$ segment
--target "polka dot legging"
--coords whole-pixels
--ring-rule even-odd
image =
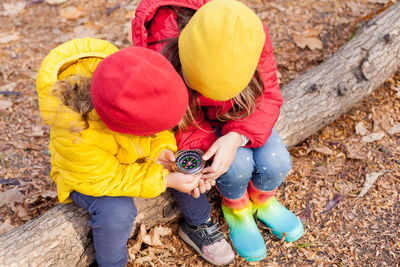
[[[228,171],[217,179],[216,182],[218,189],[223,196],[229,199],[238,199],[244,194],[250,180],[251,179],[254,186],[258,189],[264,191],[271,191],[278,187],[283,181],[292,167],[291,158],[286,146],[275,129],[273,129],[271,134],[267,141],[262,147],[256,148],[250,148],[240,147],[232,164]]]

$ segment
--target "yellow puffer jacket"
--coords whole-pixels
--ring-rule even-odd
[[[74,190],[86,195],[97,196],[127,196],[149,198],[156,197],[165,190],[165,184],[164,177],[169,173],[163,166],[155,162],[163,149],[177,150],[174,135],[171,131],[165,131],[153,136],[136,136],[117,133],[110,130],[103,124],[95,110],[91,111],[88,128],[79,132],[70,131],[72,127],[85,126],[80,115],[61,103],[61,99],[53,94],[53,85],[57,80],[61,80],[72,74],[78,74],[83,76],[90,77],[98,64],[102,59],[118,50],[115,46],[106,41],[92,38],[85,38],[72,40],[61,45],[51,51],[44,59],[39,70],[36,83],[41,117],[50,127],[50,142],[49,146],[52,167],[51,178],[56,182],[59,201],[63,203],[72,202],[68,195]]]

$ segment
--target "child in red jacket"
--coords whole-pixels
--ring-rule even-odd
[[[222,210],[225,218],[230,227],[230,237],[236,252],[249,261],[258,261],[266,256],[265,242],[252,215],[257,212],[257,218],[266,224],[274,235],[287,241],[294,241],[301,237],[304,230],[300,220],[273,197],[277,187],[281,184],[291,168],[291,158],[284,143],[274,128],[283,101],[276,74],[276,64],[272,52],[272,47],[267,30],[255,13],[241,3],[234,0],[195,1],[177,0],[173,2],[143,0],[136,11],[136,16],[132,23],[133,45],[148,47],[165,54],[184,79],[189,89],[190,99],[188,112],[179,125],[176,137],[179,149],[199,148],[205,152],[203,159],[212,161],[210,166],[204,169],[203,178],[208,186],[211,180],[216,179],[216,185],[222,196]],[[216,225],[210,222],[210,205],[205,193],[207,187],[201,185],[195,193],[202,192],[200,198],[196,199],[189,195],[176,192],[175,197],[185,218],[179,233],[181,237],[198,251],[205,259],[214,264],[226,264],[233,260],[230,255],[229,250],[217,234]]]

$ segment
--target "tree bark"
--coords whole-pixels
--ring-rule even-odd
[[[358,30],[353,38],[344,45],[330,58],[298,78],[293,80],[281,89],[285,100],[276,127],[276,128],[288,146],[292,147],[324,127],[346,112],[381,85],[400,68],[400,3],[396,3],[385,11],[369,21]]]
[[[347,111],[383,83],[400,68],[400,3],[396,3],[361,27],[353,38],[336,52],[332,57],[282,88],[285,101],[276,127],[288,146],[294,146],[325,126]],[[5,233],[0,236],[0,266],[85,266],[94,260],[93,247],[90,235],[89,216],[87,212],[73,204],[62,204],[50,210],[43,215],[24,225]],[[138,225],[143,224],[150,227],[175,219],[180,215],[170,193],[166,192],[156,199],[134,199],[138,210],[138,214],[132,234],[136,231]]]
[[[81,266],[86,266],[94,261],[94,252],[89,222],[90,216],[85,210],[72,203],[70,204],[60,204],[45,213],[41,216],[24,225],[20,226],[0,235],[0,266],[13,266],[17,267],[24,266],[58,266],[62,267]],[[135,234],[141,224],[145,224],[149,228],[162,223],[174,220],[180,215],[179,211],[171,193],[167,191],[158,197],[153,199],[147,199],[135,198],[135,203],[138,214],[131,235]]]

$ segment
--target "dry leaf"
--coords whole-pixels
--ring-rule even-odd
[[[152,246],[152,241],[150,235],[147,234],[147,230],[145,233],[145,234],[142,235],[142,239],[143,243],[144,243],[148,245]]]
[[[12,4],[4,3],[3,5],[3,9],[6,10],[2,12],[1,15],[6,16],[15,16],[17,15],[25,8],[26,4],[25,2],[17,2]]]
[[[3,91],[12,92],[15,88],[17,84],[16,82],[13,82],[0,86],[0,91]]]
[[[171,234],[172,233],[171,229],[165,227],[159,226],[153,227],[150,231],[148,235],[146,228],[146,227],[143,223],[140,227],[140,229],[135,241],[132,246],[131,245],[130,252],[131,254],[135,254],[140,248],[143,242],[144,243],[153,247],[164,247],[164,244],[160,241],[160,236],[167,235]]]
[[[81,25],[74,28],[73,38],[83,38],[89,36],[95,38],[99,38],[98,31],[93,28],[94,27],[90,27],[83,25]]]
[[[27,212],[25,207],[21,205],[18,204],[14,206],[13,210],[23,221],[27,221],[31,219],[31,217]]]
[[[18,188],[14,188],[3,192],[0,192],[0,206],[6,204],[10,205],[13,210],[14,210],[16,202],[17,203],[24,203],[25,196],[20,192]]]
[[[293,38],[294,41],[297,46],[303,49],[306,47],[307,47],[311,50],[320,49],[322,49],[323,45],[321,41],[316,37],[309,37],[298,35],[293,36]]]
[[[399,98],[400,98],[400,85],[395,85],[395,87],[390,88],[397,92],[396,97]]]
[[[0,110],[4,110],[12,106],[12,102],[10,101],[4,100],[0,100]]]
[[[14,146],[19,149],[24,149],[35,150],[39,150],[37,151],[41,150],[41,146],[37,144],[30,142],[20,142],[16,143],[13,143]]]
[[[160,239],[160,236],[155,229],[156,228],[153,228],[151,229],[149,234],[151,243],[149,245],[157,247],[162,247],[163,245],[163,244]]]
[[[45,0],[45,3],[52,5],[58,5],[66,2],[68,0]]]
[[[285,12],[287,8],[286,6],[278,5],[280,4],[270,1],[272,2],[269,2],[270,7],[275,9],[281,12]]]
[[[380,132],[381,130],[386,131],[387,131],[392,128],[392,127],[394,123],[394,119],[391,117],[386,113],[380,115],[375,112],[375,110],[373,110],[372,118],[373,120],[373,128],[372,132]]]
[[[335,153],[329,148],[325,146],[321,145],[314,145],[309,148],[309,151],[315,151],[325,155],[334,155]]]
[[[387,132],[391,135],[393,135],[399,133],[400,133],[400,123],[395,123],[393,127]]]
[[[310,50],[321,49],[322,49],[322,43],[318,37],[322,30],[323,26],[319,26],[312,29],[310,29],[301,33],[295,34],[293,35],[293,39],[296,45],[301,48],[303,49],[307,46]]]
[[[4,222],[0,224],[0,235],[12,229],[17,226],[12,225],[10,220],[8,217]]]
[[[359,139],[354,138],[349,140],[345,143],[346,150],[346,154],[347,158],[354,159],[362,160],[366,160],[368,159],[367,152],[363,150],[363,143],[361,143]]]
[[[43,136],[44,132],[41,126],[36,126],[38,125],[32,127],[32,131],[31,135],[33,136],[37,136],[38,137]]]
[[[364,184],[362,189],[358,196],[358,197],[362,197],[367,193],[379,176],[381,176],[384,172],[382,171],[380,172],[374,172],[366,174],[366,176]]]
[[[143,242],[143,237],[147,235],[146,226],[143,224],[141,224],[139,232],[136,237],[136,239],[132,245],[130,246],[129,251],[130,254],[135,254],[140,249]]]
[[[346,4],[349,8],[350,9],[353,16],[360,16],[362,13],[361,7],[358,3],[354,2],[347,2]]]
[[[313,251],[308,249],[303,249],[302,251],[308,260],[313,260],[316,254],[317,253]]]
[[[133,266],[155,266],[157,265],[153,264],[154,258],[149,256],[142,256],[144,257],[137,258],[134,263],[135,265]]]
[[[278,71],[276,71],[279,83],[280,82],[282,81],[282,74]]]
[[[72,6],[69,6],[60,10],[60,15],[64,18],[68,20],[76,20],[84,16],[85,16],[85,14],[82,10],[82,7],[80,6],[76,7]]]
[[[56,198],[57,196],[57,192],[52,190],[42,190],[40,195],[44,198]]]
[[[364,122],[359,122],[355,127],[356,133],[362,136],[364,136],[368,134],[369,132],[365,127],[363,123]]]
[[[270,12],[266,10],[263,11],[258,13],[257,12],[258,17],[263,21],[269,16]]]
[[[369,143],[369,142],[373,142],[381,139],[385,136],[385,133],[372,133],[370,134],[362,137],[361,141]]]
[[[0,33],[0,44],[7,43],[18,40],[22,37],[19,32],[14,32],[12,33],[6,32],[2,33]]]
[[[159,236],[171,235],[172,234],[172,230],[170,228],[161,226],[157,226],[154,228],[156,232]]]
[[[296,32],[294,35],[306,37],[317,37],[321,32],[323,28],[323,25],[318,25],[315,27],[302,32]]]
[[[390,1],[388,0],[368,0],[369,3],[380,4],[385,4]]]
[[[306,202],[306,206],[305,208],[298,216],[301,221],[301,222],[305,223],[304,222],[311,218],[312,212],[310,206],[309,201]]]
[[[150,243],[147,243],[145,240],[144,242],[151,246],[162,247],[164,246],[160,239],[160,236],[167,235],[171,234],[173,232],[168,228],[167,228],[160,226],[156,226],[150,230],[149,236],[150,238]]]
[[[332,210],[344,197],[344,195],[338,195],[336,196],[328,202],[328,203],[325,208],[321,213],[322,214],[326,213]]]

